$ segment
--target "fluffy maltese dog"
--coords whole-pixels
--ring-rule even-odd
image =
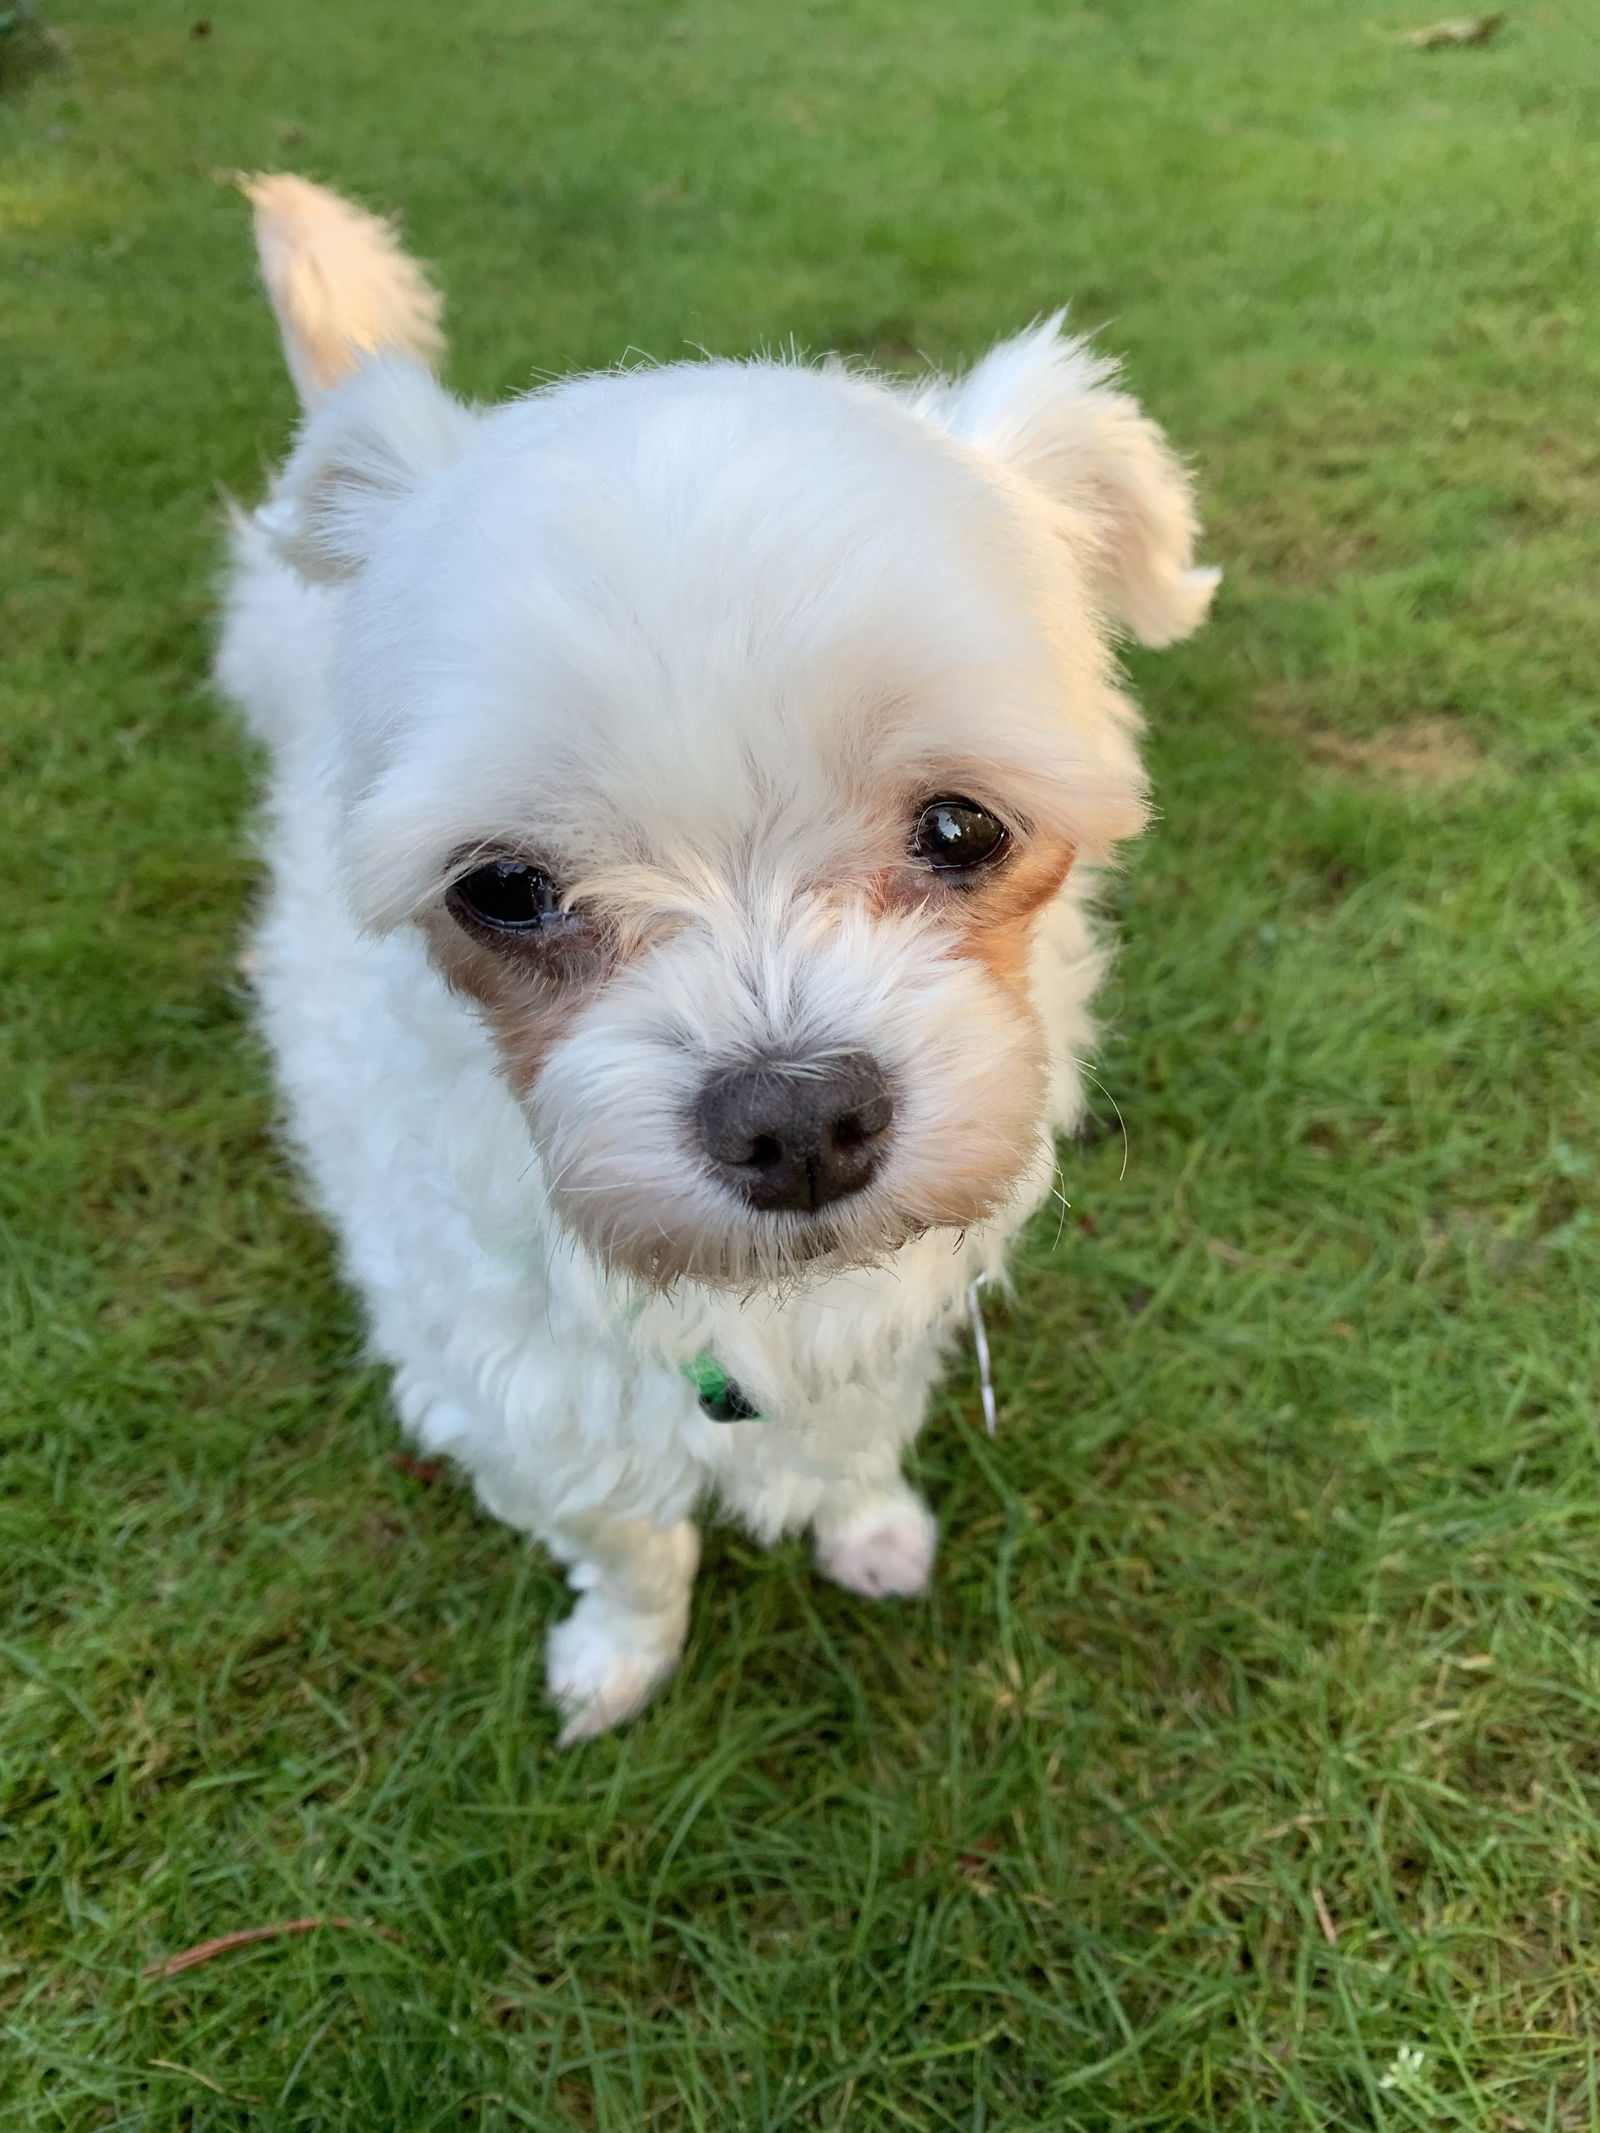
[[[868,1597],[917,1594],[929,1578],[936,1524],[900,1470],[976,1277],[1000,1275],[1009,1242],[1052,1190],[1055,1133],[1076,1123],[1102,953],[1090,912],[1095,868],[1144,818],[1137,717],[1117,674],[1115,633],[1165,645],[1202,621],[1218,575],[1192,564],[1197,524],[1186,471],[1105,361],[1051,319],[994,349],[965,378],[902,383],[835,362],[701,360],[572,378],[488,411],[461,404],[436,381],[439,300],[384,224],[296,177],[249,179],[264,277],[306,415],[267,503],[238,526],[219,674],[271,752],[270,893],[252,961],[295,1141],[367,1311],[407,1431],[467,1469],[486,1508],[554,1551],[578,1597],[548,1638],[548,1688],[574,1740],[632,1715],[674,1668],[684,1644],[702,1504],[717,1500],[763,1540],[809,1527],[823,1573]]]

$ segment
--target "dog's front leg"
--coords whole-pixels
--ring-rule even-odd
[[[936,1549],[937,1525],[927,1505],[896,1471],[877,1482],[853,1481],[842,1484],[826,1493],[812,1520],[818,1568],[830,1579],[849,1590],[871,1598],[910,1597],[926,1591]]]
[[[699,1534],[689,1519],[662,1528],[642,1519],[616,1520],[595,1516],[565,1521],[544,1530],[543,1537],[565,1567],[578,1600],[570,1615],[550,1629],[546,1647],[548,1692],[566,1718],[560,1737],[562,1746],[594,1736],[634,1715],[677,1666],[686,1636],[691,1588],[699,1560]]]
[[[849,1591],[874,1599],[916,1596],[927,1589],[937,1545],[937,1524],[928,1506],[902,1475],[902,1456],[920,1426],[940,1357],[940,1345],[932,1333],[926,1341],[902,1355],[896,1376],[851,1387],[834,1404],[820,1433],[834,1450],[835,1468],[818,1490],[809,1515],[819,1570]]]
[[[763,1540],[809,1526],[815,1541],[817,1565],[824,1575],[847,1589],[872,1598],[911,1597],[926,1590],[936,1550],[937,1528],[932,1512],[901,1473],[901,1457],[920,1420],[925,1388],[921,1385],[881,1388],[877,1395],[853,1387],[824,1418],[781,1432],[756,1422],[744,1427],[739,1457],[731,1461],[720,1483],[726,1503]]]

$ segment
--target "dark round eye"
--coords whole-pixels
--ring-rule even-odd
[[[959,872],[973,869],[1000,857],[1010,843],[1010,833],[994,815],[970,800],[959,797],[943,797],[924,805],[914,829],[910,848],[912,856],[938,871]]]
[[[478,867],[452,884],[446,896],[447,905],[456,919],[501,933],[535,932],[562,917],[559,895],[548,875],[529,863],[501,858]]]

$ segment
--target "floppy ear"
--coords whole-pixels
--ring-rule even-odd
[[[257,517],[279,554],[311,582],[334,583],[353,577],[369,557],[384,526],[422,481],[449,465],[462,453],[477,417],[445,391],[422,365],[403,357],[378,356],[315,402],[273,492]]]
[[[1064,311],[1059,313],[992,350],[966,378],[948,387],[934,411],[954,435],[1009,466],[1092,526],[1096,539],[1096,589],[1105,608],[1143,644],[1161,646],[1189,635],[1204,619],[1221,572],[1193,566],[1193,550],[1200,530],[1189,476],[1162,433],[1133,397],[1117,388],[1115,363],[1095,353],[1084,338],[1062,334]]]

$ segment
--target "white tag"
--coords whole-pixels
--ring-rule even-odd
[[[997,1412],[992,1376],[990,1352],[979,1291],[989,1276],[981,1271],[967,1286],[967,1302],[980,1378],[981,1397],[986,1432],[991,1438],[996,1434]]]

